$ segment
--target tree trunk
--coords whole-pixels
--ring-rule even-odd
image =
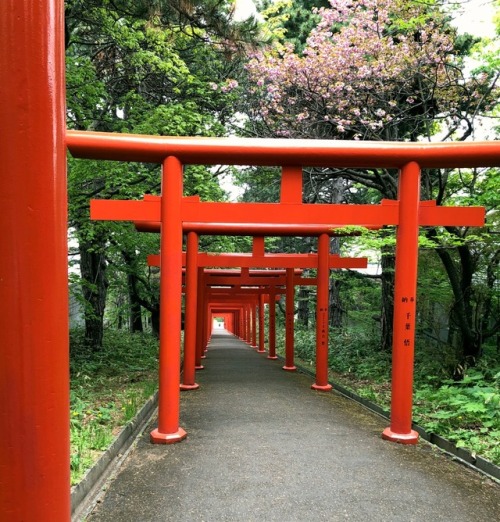
[[[159,306],[152,309],[151,312],[152,334],[159,338],[160,330],[160,311]]]
[[[104,255],[105,241],[104,237],[95,237],[92,243],[86,242],[79,243],[80,265],[82,280],[82,294],[86,302],[84,315],[85,317],[85,342],[91,351],[99,351],[102,347],[104,327],[104,315],[108,284],[106,273],[107,266]]]
[[[344,311],[340,293],[341,281],[338,280],[331,276],[330,275],[329,282],[329,323],[331,327],[340,328],[344,325]],[[340,254],[340,245],[339,238],[332,238],[330,241],[330,254]]]
[[[436,251],[444,266],[450,282],[454,296],[454,303],[450,315],[450,325],[459,334],[456,346],[461,366],[467,365],[470,366],[475,364],[476,360],[480,357],[482,348],[481,343],[481,337],[474,328],[472,311],[473,307],[472,302],[472,294],[471,287],[474,268],[470,252],[467,246],[464,245],[457,248],[460,259],[460,263],[455,263],[448,249],[437,248]]]
[[[329,323],[331,327],[337,328],[341,328],[344,323],[344,311],[342,305],[340,291],[341,282],[331,277],[329,283]]]
[[[393,253],[393,249],[383,248],[382,251],[381,265],[382,269],[381,280],[382,284],[381,289],[381,349],[384,351],[392,351],[393,331],[394,296],[395,257]]]
[[[300,286],[298,293],[298,319],[299,323],[303,325],[307,329],[309,325],[309,300],[310,292],[309,288],[304,286]]]
[[[131,272],[127,277],[128,288],[130,309],[130,331],[133,333],[140,332],[141,334],[144,330],[142,320],[142,314],[141,305],[137,298],[135,275]]]

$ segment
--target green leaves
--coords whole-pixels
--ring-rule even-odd
[[[484,453],[495,461],[499,461],[500,454],[497,447],[498,437],[500,433],[500,373],[492,376],[477,370],[469,370],[460,381],[447,380],[439,387],[424,386],[417,389],[415,393],[415,410],[417,422],[425,428],[454,442],[457,446]]]

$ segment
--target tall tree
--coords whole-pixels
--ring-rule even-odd
[[[233,22],[231,2],[219,0],[190,1],[176,0],[66,0],[66,34],[68,126],[73,129],[177,135],[219,135],[224,132],[224,120],[229,116],[224,101],[225,93],[213,91],[209,83],[230,81],[240,50],[253,35],[255,27],[255,21]],[[90,348],[99,349],[101,343],[107,288],[112,275],[106,272],[109,261],[117,263],[118,256],[111,256],[110,239],[119,246],[121,229],[88,222],[88,205],[91,198],[139,198],[145,193],[158,194],[160,189],[159,169],[149,166],[134,164],[126,165],[103,162],[85,162],[69,159],[70,223],[80,244],[82,283],[86,300],[86,337]],[[216,199],[223,196],[214,175],[202,166],[186,171],[186,190]],[[126,263],[129,298],[137,320],[140,293],[137,289],[143,274],[137,272],[136,256],[132,248],[123,248],[121,256],[121,266]]]

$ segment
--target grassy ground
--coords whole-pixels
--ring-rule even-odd
[[[158,341],[149,335],[137,334],[132,335],[122,332],[108,330],[105,335],[103,351],[90,355],[84,346],[82,332],[76,331],[71,332],[71,393],[70,433],[71,439],[71,484],[76,484],[107,448],[124,425],[131,420],[157,387]]]

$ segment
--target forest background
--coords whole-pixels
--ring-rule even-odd
[[[259,18],[239,19],[233,2],[224,0],[66,0],[67,107],[69,129],[179,136],[237,136],[406,141],[466,141],[485,135],[497,140],[499,56],[498,40],[459,33],[451,23],[459,1],[322,0],[258,2]],[[146,255],[159,251],[159,238],[152,234],[137,234],[130,224],[89,221],[89,199],[137,199],[160,192],[160,176],[156,166],[68,159],[71,295],[82,311],[71,333],[72,409],[72,466],[76,481],[96,453],[108,444],[117,426],[127,421],[155,387],[159,322],[158,273],[146,265]],[[427,428],[500,463],[500,327],[498,214],[500,177],[498,169],[427,169],[422,174],[422,199],[435,199],[438,205],[481,205],[487,208],[487,226],[482,229],[451,227],[420,230],[415,408],[418,421]],[[377,269],[370,272],[346,271],[332,273],[330,281],[331,377],[382,404],[387,404],[390,379],[394,272],[394,228],[388,227],[353,238],[331,240],[331,253],[367,253]],[[378,203],[382,198],[397,199],[397,173],[386,169],[304,169],[304,203]],[[279,201],[279,171],[275,169],[190,166],[185,169],[184,191],[212,202],[230,199],[222,179],[232,179],[240,188],[240,201]],[[314,364],[314,290],[301,288],[296,295],[296,353],[305,365]],[[200,249],[212,252],[243,252],[251,250],[251,238],[201,237]],[[267,252],[311,252],[317,248],[314,239],[266,238]]]

